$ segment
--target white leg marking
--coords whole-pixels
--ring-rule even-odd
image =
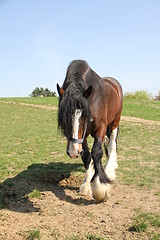
[[[115,172],[115,169],[119,168],[118,167],[117,161],[116,144],[117,128],[115,128],[112,132],[110,138],[108,150],[108,155],[109,155],[105,170],[107,177],[112,181],[114,180],[116,176]]]
[[[105,137],[105,139],[104,143],[107,149],[108,149],[109,145],[109,139],[106,135]]]
[[[83,183],[80,188],[80,192],[85,195],[88,196],[92,196],[91,185],[90,183],[93,176],[95,172],[94,169],[93,165],[93,161],[91,160],[89,167],[86,171],[85,178]]]
[[[110,184],[108,183],[105,184],[100,182],[99,177],[100,176],[96,176],[94,180],[91,184],[92,192],[93,196],[96,201],[101,202],[105,201],[109,196],[110,188]]]

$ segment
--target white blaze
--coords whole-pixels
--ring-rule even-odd
[[[79,120],[82,114],[82,110],[78,109],[75,111],[75,113],[72,120],[73,130],[73,136],[72,137],[76,139],[78,139],[78,135],[79,125]]]
[[[82,115],[82,110],[78,109],[77,109],[74,114],[72,119],[72,123],[73,129],[72,138],[77,139],[78,139],[78,134],[79,128],[80,118]],[[79,148],[78,143],[74,143],[70,141],[69,144],[69,148],[68,150],[70,154],[70,156],[76,156]]]

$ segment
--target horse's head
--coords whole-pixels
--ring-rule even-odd
[[[74,93],[73,89],[67,89],[65,92],[57,83],[57,88],[60,98],[59,102],[58,123],[67,139],[67,153],[71,158],[75,158],[79,157],[82,153],[83,149],[82,145],[86,134],[89,116],[89,111],[87,99],[90,96],[92,89],[91,85],[87,90],[84,90],[83,94],[79,94]]]

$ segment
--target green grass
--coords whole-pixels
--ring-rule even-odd
[[[124,97],[122,113],[123,116],[129,116],[134,117],[141,118],[145,119],[150,120],[160,121],[160,101],[151,100],[135,99],[126,98]]]
[[[42,109],[19,105],[13,105],[0,103],[0,111],[1,115],[0,122],[1,129],[0,134],[1,139],[0,152],[1,159],[0,164],[0,181],[13,176],[28,168],[28,166],[35,164],[47,164],[53,162],[57,162],[56,169],[58,171],[62,171],[60,163],[58,166],[58,162],[66,163],[74,163],[75,161],[70,159],[66,156],[66,140],[61,135],[57,128],[57,110],[53,111],[53,110]],[[76,164],[81,162],[80,160],[76,160]],[[69,167],[71,165],[68,165],[68,170],[70,170]]]
[[[152,188],[160,184],[160,163],[159,161],[160,157],[159,138],[160,134],[160,130],[158,130],[156,125],[150,126],[142,123],[136,126],[133,123],[121,122],[120,127],[120,131],[118,145],[118,149],[119,169],[118,173],[123,175],[120,176],[122,180],[125,184],[131,185],[135,185],[141,187],[145,187]]]
[[[9,207],[13,202],[15,203],[38,187],[37,183],[43,183],[43,184],[51,182],[56,184],[65,177],[72,175],[83,176],[81,174],[84,170],[81,158],[75,161],[68,158],[66,154],[66,140],[61,135],[57,129],[57,111],[30,107],[17,104],[10,104],[0,103],[0,114],[1,112],[0,124],[1,128],[0,135],[1,140],[0,151],[0,208]],[[16,189],[17,184],[21,186],[20,191]]]
[[[39,190],[35,189],[30,193],[29,192],[28,197],[31,199],[36,198],[40,198],[41,196],[41,194]]]
[[[72,175],[82,179],[84,175],[84,168],[80,158],[75,160],[69,159],[66,153],[66,140],[61,135],[57,129],[57,110],[50,110],[20,105],[20,102],[33,104],[37,104],[49,106],[57,106],[57,98],[19,98],[17,99],[0,99],[3,101],[15,102],[17,104],[8,104],[0,102],[0,136],[1,140],[0,151],[0,208],[5,208],[14,209],[17,203],[27,195],[38,197],[33,190],[37,189],[38,194],[48,189],[46,183],[58,184],[59,181]],[[119,168],[117,172],[118,180],[125,184],[130,185],[136,188],[142,188],[153,189],[157,198],[160,197],[160,161],[160,148],[159,140],[160,132],[159,125],[153,124],[148,125],[143,123],[135,123],[122,121],[120,125],[120,130],[118,142],[118,156]],[[124,99],[123,115],[131,116],[153,120],[160,121],[160,103],[156,101],[148,101],[133,99]],[[132,230],[145,233],[149,231],[153,228],[158,229],[157,224],[152,217],[159,221],[159,215],[152,215],[146,217],[143,215],[137,217],[137,221],[133,220]],[[88,235],[85,239],[105,239],[94,235]],[[159,239],[158,230],[151,237],[156,240]],[[93,216],[90,211],[87,216],[92,220]],[[92,141],[89,137],[90,148]],[[70,236],[74,239],[78,235]],[[22,187],[17,189],[17,184]],[[58,237],[57,233],[53,234]]]
[[[143,213],[138,213],[138,215],[133,218],[133,225],[129,227],[129,231],[134,232],[140,233],[145,232],[146,232],[149,238],[149,239],[153,239],[156,240],[160,239],[160,235],[159,231],[160,227],[160,214],[151,213],[141,212]]]
[[[160,101],[150,100],[146,100],[139,98],[132,98],[124,97],[123,106],[122,115],[127,116],[132,116],[145,119],[152,120],[160,121]],[[34,104],[48,106],[54,106],[58,107],[58,98],[56,97],[50,97],[44,98],[36,97],[34,98],[0,98],[0,101],[16,103],[21,103]]]
[[[148,226],[145,222],[142,221],[142,222],[134,224],[133,226],[129,228],[129,231],[138,232],[145,232],[147,230]]]
[[[29,107],[16,104],[15,105],[0,103],[0,111],[1,115],[0,122],[1,129],[0,134],[1,139],[0,152],[1,159],[0,164],[0,180],[1,182],[8,178],[8,179],[24,171],[23,176],[28,175],[24,172],[35,172],[37,168],[41,174],[51,172],[63,174],[64,165],[69,174],[82,176],[84,172],[83,164],[80,159],[74,160],[69,159],[65,153],[66,147],[66,141],[57,130],[57,111]],[[159,127],[155,125],[139,124],[121,122],[120,127],[120,131],[118,145],[118,151],[119,169],[118,173],[120,178],[125,184],[134,185],[141,187],[152,188],[159,185],[160,165],[159,161],[160,157],[159,139],[160,133]],[[24,101],[34,101],[29,103],[34,103],[35,99],[38,99],[40,105],[46,103],[44,102],[55,98],[24,98]],[[156,108],[151,107],[152,109],[152,116],[156,115]],[[8,180],[6,184],[13,184],[12,180]],[[35,174],[30,174],[30,178],[34,178]],[[124,112],[127,112],[127,110],[124,103]],[[157,190],[157,195],[159,195],[159,190]],[[131,105],[135,106],[135,102]],[[137,116],[135,112],[133,116]],[[31,165],[30,169],[27,168]],[[12,99],[16,101],[18,99]],[[156,101],[156,107],[158,106]]]
[[[38,230],[31,230],[29,233],[28,238],[27,236],[27,240],[36,240],[34,239],[40,240],[40,231]]]
[[[71,234],[70,236],[66,236],[65,239],[66,240],[108,240],[108,238],[101,236],[100,236],[93,234],[89,234],[85,236],[83,236],[80,234]]]
[[[160,240],[160,233],[154,233],[152,237],[152,240]]]
[[[99,236],[92,234],[88,234],[86,240],[106,240],[109,238],[105,238],[101,236]]]
[[[58,106],[58,98],[56,97],[31,97],[33,98],[29,97],[21,97],[17,98],[0,98],[0,101],[15,103],[21,103],[34,104],[38,105],[53,106]]]
[[[53,238],[53,239],[57,240],[61,238],[61,234],[55,229],[53,228],[51,235]]]
[[[160,130],[158,130],[156,125],[148,125],[143,123],[136,126],[132,123],[121,122],[120,127],[119,139],[118,144],[118,154],[119,168],[118,173],[121,180],[126,184],[140,187],[155,188],[159,191],[158,187],[160,183],[160,161],[159,163],[160,155],[159,138],[160,134]]]
[[[84,232],[83,234],[81,233],[80,232],[75,234],[76,233],[72,233],[68,235],[64,236],[63,236],[58,232],[57,232],[54,228],[51,235],[54,238],[52,239],[59,240],[61,239],[66,240],[108,240],[110,239],[103,236],[101,236],[94,234],[90,234],[84,235]]]

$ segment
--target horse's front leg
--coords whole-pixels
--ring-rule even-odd
[[[91,155],[93,159],[94,165],[95,173],[91,181],[92,194],[95,199],[99,202],[105,201],[108,198],[110,189],[110,182],[105,173],[101,160],[103,155],[102,142],[101,140],[95,139]]]
[[[82,158],[82,160],[84,164],[86,173],[85,172],[85,177],[83,183],[80,188],[79,191],[83,194],[87,196],[92,196],[91,185],[90,183],[95,171],[94,172],[93,160],[92,162],[91,157],[87,143],[87,142],[86,138],[83,143],[83,152],[81,156]]]

